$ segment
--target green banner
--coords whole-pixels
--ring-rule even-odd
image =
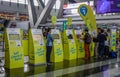
[[[67,23],[68,22],[64,21],[62,27],[62,31],[66,30],[67,28]]]

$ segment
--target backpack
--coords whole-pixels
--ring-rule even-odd
[[[92,41],[91,35],[88,33],[85,35],[85,42],[86,44],[90,44]]]

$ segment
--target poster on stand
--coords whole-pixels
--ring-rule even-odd
[[[116,27],[114,27],[116,26],[112,27],[111,32],[111,49],[112,51],[116,51]]]
[[[79,6],[78,11],[78,12],[83,20],[87,27],[90,31],[93,36],[97,36],[97,31],[96,20],[95,16],[91,7],[85,4],[83,4]]]

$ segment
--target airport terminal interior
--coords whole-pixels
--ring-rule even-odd
[[[0,77],[120,77],[120,0],[0,0]]]

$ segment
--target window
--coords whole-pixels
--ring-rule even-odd
[[[28,0],[11,0],[11,2],[16,3],[24,4],[28,4]],[[37,0],[33,0],[36,7],[37,5],[38,7],[38,3]],[[10,2],[10,0],[2,0],[5,1]],[[47,1],[48,0],[46,0],[46,1]],[[18,1],[19,1],[19,2],[18,3]]]
[[[54,9],[59,9],[60,7],[60,0],[56,0],[56,2],[53,8]]]
[[[6,1],[10,2],[10,0],[0,0],[2,1]]]
[[[49,0],[42,0],[45,5],[47,5],[47,4]]]
[[[17,3],[17,0],[11,0],[11,2]]]
[[[19,0],[20,5],[21,4],[25,4],[25,0]]]
[[[38,1],[36,0],[34,0],[34,5],[37,6],[38,6]]]

